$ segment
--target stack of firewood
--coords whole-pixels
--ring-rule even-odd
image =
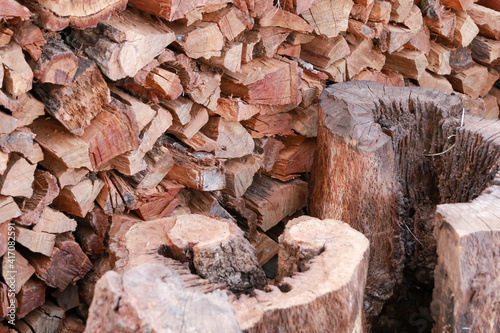
[[[278,254],[278,238],[288,220],[304,213],[318,127],[319,97],[327,83],[365,79],[395,86],[423,86],[462,96],[467,112],[491,118],[499,117],[500,90],[493,85],[500,77],[500,8],[495,0],[423,0],[418,4],[410,0],[377,1],[369,0],[242,0],[141,0],[83,1],[3,0],[0,9],[0,237],[3,279],[0,283],[0,317],[5,318],[0,330],[5,329],[9,313],[15,312],[17,330],[24,332],[82,330],[97,279],[115,266],[116,257],[108,249],[124,223],[136,220],[151,220],[184,213],[200,213],[236,221],[256,250],[260,266]],[[16,271],[15,287],[10,286],[8,271]]]

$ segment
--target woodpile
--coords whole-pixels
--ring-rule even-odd
[[[436,333],[460,328],[500,330],[499,319],[484,311],[500,299],[498,282],[491,273],[500,270],[498,258],[487,250],[498,242],[499,223],[494,211],[497,188],[492,182],[499,168],[500,145],[497,139],[500,98],[500,8],[494,0],[391,1],[352,0],[132,0],[88,1],[2,0],[0,10],[0,256],[3,265],[0,283],[0,332],[108,332],[144,330],[137,322],[147,317],[148,329],[157,330],[175,321],[187,299],[194,315],[206,307],[205,318],[219,318],[229,331],[293,330],[299,321],[306,331],[369,331],[371,326],[391,329],[391,306],[382,307],[402,295],[400,285],[435,286],[432,307]],[[178,302],[164,319],[161,306],[146,310],[148,299],[165,307],[171,294]],[[123,298],[124,313],[113,312],[116,305],[95,301]],[[312,326],[305,307],[317,310],[317,326]],[[200,329],[194,318],[185,318],[194,331]],[[166,294],[146,289],[148,282]],[[471,256],[478,262],[473,268],[466,258]],[[465,223],[462,214],[474,221]]]

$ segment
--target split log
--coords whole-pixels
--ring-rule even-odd
[[[101,21],[97,28],[85,30],[80,32],[73,31],[73,34],[68,37],[68,41],[77,49],[82,49],[99,67],[103,73],[111,80],[118,80],[128,76],[132,77],[136,75],[138,71],[152,60],[168,45],[175,39],[174,33],[164,25],[158,22],[139,15],[130,10],[112,15],[108,21]]]
[[[244,12],[237,8],[232,6],[228,6],[223,9],[215,12],[209,13],[203,15],[203,21],[212,22],[216,22],[222,34],[226,40],[231,41],[235,39],[239,34],[246,30],[252,29],[253,23],[249,16]]]
[[[278,254],[279,250],[279,244],[263,232],[257,229],[255,240],[251,241],[252,246],[254,246],[257,254],[257,258],[259,263],[259,265],[263,266],[265,264]]]
[[[3,226],[4,222],[8,221],[21,215],[21,211],[15,202],[12,197],[8,197],[0,196],[0,222]],[[2,235],[4,235],[3,232]]]
[[[316,146],[316,140],[307,138],[302,136],[292,136],[290,137],[286,137],[282,139],[285,145],[285,149],[281,150],[278,157],[271,170],[266,173],[272,177],[283,181],[287,181],[299,177],[301,173],[310,172],[312,167],[314,154]]]
[[[58,197],[54,199],[53,206],[58,209],[67,213],[81,217],[85,217],[88,212],[94,207],[94,201],[104,185],[100,179],[92,175],[85,178],[77,184],[72,186],[67,186],[61,189]]]
[[[133,187],[146,189],[157,186],[171,169],[173,167],[174,163],[171,153],[167,148],[156,144],[145,156],[145,161],[147,165],[146,169],[127,178]]]
[[[199,132],[198,132],[190,139],[182,139],[180,140],[195,151],[208,152],[213,152],[217,149],[218,145],[215,141],[203,134]]]
[[[242,126],[243,125],[250,130],[250,135],[254,138],[261,138],[265,136],[284,135],[293,135],[291,122],[293,117],[288,112],[278,113],[279,114],[266,115],[258,114],[249,119],[242,122]]]
[[[165,98],[169,100],[173,100],[177,98],[182,94],[183,90],[179,77],[175,74],[169,71],[162,68],[157,67],[152,70],[147,76],[145,80],[145,85],[146,89],[151,89],[155,95],[159,95],[160,97]]]
[[[0,147],[7,153],[11,154],[16,153],[26,158],[32,154],[32,158],[37,156],[33,155],[35,149],[33,139],[34,135],[29,129],[25,128],[20,128],[7,135],[0,138]]]
[[[455,49],[451,50],[450,55],[450,65],[452,69],[452,74],[460,73],[467,69],[469,69],[474,63],[472,58],[471,51],[469,47],[460,47]]]
[[[250,62],[254,57],[254,50],[261,39],[261,36],[259,32],[255,30],[250,30],[252,31],[247,31],[240,34],[236,40],[243,43],[242,54],[242,64]]]
[[[477,98],[486,95],[500,75],[490,72],[487,67],[482,66],[478,64],[474,64],[473,66],[459,73],[447,76],[454,89],[467,94],[473,98]]]
[[[111,87],[110,91],[111,95],[114,99],[113,102],[117,104],[121,107],[129,108],[134,115],[140,131],[142,131],[153,119],[157,114],[157,113],[151,106],[147,104],[127,93],[115,87]],[[121,104],[116,103],[117,100]]]
[[[319,111],[318,108],[319,106],[317,104],[313,104],[306,108],[298,107],[289,113],[292,118],[291,125],[293,130],[298,133],[306,137],[317,137],[317,116]]]
[[[237,122],[248,119],[260,112],[263,108],[257,105],[251,104],[246,103],[239,98],[230,97],[223,97],[219,98],[216,110],[213,112],[219,115],[227,121],[233,122]]]
[[[211,117],[207,124],[202,128],[201,132],[216,142],[218,146],[215,150],[214,155],[218,158],[238,158],[252,153],[254,149],[254,143],[252,137],[240,123],[236,122],[229,122],[220,117]]]
[[[45,154],[43,160],[38,163],[49,171],[56,177],[60,188],[64,188],[65,186],[78,184],[88,173],[88,170],[85,168],[67,168],[65,165],[49,155],[50,154]]]
[[[368,5],[366,6],[362,4],[356,3],[354,5],[351,10],[350,15],[350,21],[352,20],[351,19],[366,25],[369,19],[370,14],[373,9],[375,5],[375,1],[373,1]],[[349,22],[350,26],[351,22]]]
[[[0,194],[2,195],[18,197],[30,198],[34,192],[32,186],[34,179],[34,173],[37,165],[32,165],[23,158],[16,154],[12,154],[9,159],[6,171],[0,176]]]
[[[65,311],[75,308],[80,305],[80,302],[78,292],[78,286],[74,285],[70,285],[62,291],[55,289],[50,295],[55,298],[57,305]]]
[[[490,39],[480,36],[478,36],[471,42],[470,47],[473,59],[479,63],[483,64],[487,66],[493,66],[500,65],[500,41]]]
[[[467,13],[473,20],[478,27],[481,34],[496,40],[500,40],[500,12],[475,4],[473,4]]]
[[[258,27],[259,31],[260,38],[259,42],[255,45],[254,50],[254,57],[263,57],[272,58],[281,44],[285,41],[291,32],[291,30],[289,29],[277,27]]]
[[[219,99],[221,91],[221,73],[215,72],[211,69],[203,66],[201,66],[201,71],[198,73],[199,77],[199,83],[193,88],[187,91],[187,95],[195,102],[204,106],[210,110],[215,110],[217,107],[217,100]]]
[[[392,53],[399,50],[412,39],[416,35],[411,30],[403,27],[391,24],[387,24],[383,29],[380,34],[380,42],[379,47],[381,51],[385,52]]]
[[[453,45],[463,47],[467,47],[477,35],[479,33],[479,29],[470,16],[466,12],[460,11],[454,11],[456,18],[456,23],[452,43]]]
[[[487,119],[499,119],[499,107],[495,97],[488,94],[483,98],[473,99],[465,95],[465,99],[464,104],[465,109],[469,114],[483,117]]]
[[[288,11],[275,7],[268,11],[260,18],[259,23],[261,27],[279,27],[288,29],[296,31],[302,33],[310,33],[313,31],[313,27],[309,24],[301,17]]]
[[[352,78],[352,81],[359,81],[364,80],[373,81],[384,84],[388,85],[397,86],[401,86],[399,87],[405,86],[404,79],[403,75],[400,74],[388,69],[382,69],[382,71],[376,71],[364,70],[362,71]]]
[[[335,37],[341,32],[347,30],[348,24],[349,14],[354,4],[351,0],[334,1],[330,0],[317,0],[312,3],[310,8],[302,12],[301,15],[308,23],[314,27],[314,32],[318,35],[324,35],[328,38]]]
[[[368,240],[360,233],[354,230],[345,223],[334,220],[321,220],[305,216],[290,221],[280,239],[279,264],[278,270],[281,282],[276,286],[269,286],[269,292],[256,291],[256,297],[243,296],[236,300],[232,301],[240,327],[247,332],[275,331],[281,329],[292,332],[296,327],[299,319],[301,328],[307,331],[363,331],[363,298],[366,274],[368,268],[369,246]],[[336,306],[325,306],[325,304],[339,304],[349,315],[339,311]],[[321,307],[324,311],[306,311],[308,308]],[[309,281],[315,281],[314,286]]]
[[[0,111],[0,135],[3,134],[8,134],[14,131],[18,126],[18,120],[13,117],[5,113]]]
[[[386,55],[386,60],[385,67],[395,71],[402,74],[406,77],[411,78],[418,80],[423,73],[424,73],[427,66],[428,62],[424,54],[417,51],[407,50],[406,49],[401,51]]]
[[[413,50],[419,51],[425,54],[428,54],[430,50],[430,32],[428,28],[424,25],[420,31],[415,34],[413,38],[408,41],[404,46],[406,48]]]
[[[7,0],[2,8],[0,12],[0,17],[3,19],[10,20],[15,19],[19,19],[23,21],[29,19],[32,15],[32,13],[25,7],[19,4],[17,1],[13,0]]]
[[[64,315],[65,315],[64,310],[58,307],[51,302],[47,302],[38,308],[34,310],[27,315],[21,320],[16,322],[16,329],[23,333],[27,333],[43,331],[54,332],[59,332],[62,327]]]
[[[42,53],[42,48],[46,42],[43,34],[41,30],[35,25],[31,22],[24,22],[15,28],[13,37],[16,42],[20,45],[22,49],[29,53],[33,60],[38,61]]]
[[[243,53],[243,44],[240,42],[230,42],[226,44],[221,52],[221,57],[212,57],[209,62],[211,64],[217,67],[227,70],[231,72],[240,72],[241,68],[241,61]]]
[[[189,99],[182,97],[180,97],[174,100],[161,100],[161,105],[171,112],[173,116],[174,121],[178,122],[181,125],[186,125],[191,119],[191,110],[193,106],[193,102]]]
[[[428,64],[427,68],[433,72],[440,75],[446,75],[451,73],[451,69],[449,61],[450,57],[450,50],[435,42],[431,41],[431,46],[430,51],[427,57]]]
[[[56,236],[48,233],[32,231],[32,230],[21,227],[16,227],[15,234],[16,232],[16,242],[17,242],[33,252],[40,253],[46,256],[50,256],[54,247]]]
[[[484,6],[488,8],[492,9],[496,11],[500,11],[500,5],[497,1],[491,0],[480,0],[476,3],[479,5]]]
[[[85,253],[92,258],[95,259],[97,255],[103,254],[105,251],[106,247],[105,247],[108,229],[110,225],[110,217],[103,212],[97,205],[93,210],[89,212],[83,220],[79,220],[75,235],[81,245]]]
[[[10,94],[15,97],[19,96],[29,91],[32,87],[33,73],[27,62],[25,60],[21,47],[15,42],[11,41],[8,45],[0,48],[0,58],[3,65],[4,72],[3,77],[3,89]]]
[[[364,39],[354,45],[350,45],[351,49],[351,53],[346,57],[347,69],[347,78],[351,79],[360,72],[364,69],[368,68],[377,70],[381,70],[383,68],[386,57],[379,51],[381,50],[376,49],[371,39]]]
[[[300,58],[303,60],[321,68],[327,68],[333,63],[349,55],[350,51],[348,45],[343,36],[338,36],[333,38],[327,39],[318,36],[308,43],[302,45]]]
[[[38,221],[32,230],[36,232],[48,233],[53,234],[58,234],[75,231],[76,227],[76,221],[68,217],[64,214],[49,207],[45,207]]]
[[[174,21],[180,19],[185,18],[188,13],[196,10],[197,9],[207,7],[213,5],[224,5],[229,2],[226,0],[199,0],[191,2],[176,3],[171,0],[163,0],[159,1],[155,0],[133,0],[132,3],[139,9],[158,16],[164,18],[169,21]]]
[[[167,132],[173,134],[180,139],[191,139],[202,127],[206,125],[209,120],[209,116],[206,108],[198,104],[193,106],[190,113],[190,121],[185,124],[181,124],[180,122],[174,120],[173,124],[168,128]]]
[[[209,192],[202,192],[194,190],[182,189],[175,198],[179,200],[179,206],[188,210],[187,214],[180,213],[171,215],[179,216],[189,214],[197,214],[212,218],[228,220],[234,223],[237,222],[219,202],[216,197]]]
[[[409,15],[411,11],[413,6],[413,2],[412,1],[404,0],[393,0],[395,1],[390,1],[391,3],[391,11],[390,20],[399,23],[403,23]]]
[[[294,58],[298,58],[300,57],[301,49],[301,45],[294,45],[287,42],[283,42],[278,48],[276,52],[277,55],[286,56]]]
[[[267,231],[287,216],[295,212],[305,206],[307,188],[307,184],[301,180],[297,179],[284,183],[266,176],[255,176],[252,185],[248,188],[243,197],[245,200],[247,207],[257,213],[258,221],[258,225],[262,230]]]
[[[19,292],[16,296],[17,302],[16,317],[20,319],[24,317],[29,313],[45,303],[45,299],[46,285],[41,281],[35,278],[32,278],[24,284]]]
[[[41,102],[35,99],[31,94],[27,93],[18,97],[18,100],[21,106],[20,110],[12,110],[12,116],[17,119],[17,126],[20,127],[31,125],[34,120],[39,117],[45,115],[45,105]]]
[[[15,282],[15,293],[18,294],[22,287],[30,278],[35,272],[35,270],[30,264],[18,251],[14,251],[12,256],[3,256],[2,267],[2,275],[5,281]]]
[[[450,94],[453,92],[453,88],[450,82],[444,77],[438,75],[429,71],[425,71],[418,80],[418,84],[422,87],[435,89],[440,91],[446,94]]]
[[[260,168],[262,161],[260,158],[251,155],[238,159],[230,159],[224,163],[225,169],[226,187],[221,191],[235,197],[241,197],[252,183],[255,174]]]
[[[155,188],[140,190],[135,193],[135,204],[132,208],[136,214],[145,220],[152,220],[168,216],[170,216],[179,203],[175,198],[177,194],[184,186],[174,181],[163,179]]]
[[[188,57],[195,59],[202,58],[209,59],[212,57],[220,57],[222,49],[224,45],[224,37],[216,23],[210,22],[197,22],[188,26],[180,24],[169,24],[169,26],[174,32],[177,37],[175,44],[178,44]]]
[[[413,5],[408,16],[406,18],[402,23],[413,32],[418,32],[416,31],[422,30],[421,29],[423,25],[423,20],[422,13],[420,9],[417,5]]]

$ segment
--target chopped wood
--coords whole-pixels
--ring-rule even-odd
[[[174,161],[170,152],[167,148],[156,144],[145,156],[145,161],[147,165],[146,169],[135,174],[128,178],[132,186],[145,189],[157,186],[174,165]]]
[[[262,108],[257,105],[251,104],[246,103],[239,98],[229,97],[220,97],[218,101],[217,108],[213,112],[219,115],[226,120],[231,122],[235,122],[244,120],[249,119],[257,113],[261,112]]]
[[[4,72],[3,77],[3,89],[14,97],[20,96],[32,89],[33,73],[25,59],[21,47],[16,43],[12,41],[7,45],[0,48],[0,57]]]
[[[456,23],[452,43],[454,45],[463,47],[467,47],[477,35],[479,32],[479,28],[474,22],[472,18],[465,12],[461,11],[454,11],[456,18]]]
[[[254,246],[257,253],[258,264],[262,266],[278,254],[279,250],[279,244],[263,232],[257,229],[255,240],[251,240],[251,244]]]
[[[202,66],[202,71],[199,72],[199,84],[192,89],[187,91],[187,95],[195,102],[204,106],[210,110],[215,110],[217,107],[217,101],[220,96],[221,90],[221,74],[210,69]]]
[[[451,50],[450,55],[450,65],[452,69],[453,74],[462,72],[466,69],[470,68],[474,63],[472,56],[471,51],[469,47],[460,47],[455,49]]]
[[[260,27],[259,30],[260,39],[253,49],[253,57],[265,57],[272,58],[277,51],[279,47],[287,38],[292,31],[289,29],[277,27]]]
[[[38,232],[22,227],[16,227],[15,231],[16,237],[16,242],[17,242],[33,252],[40,253],[46,256],[50,256],[52,252],[55,243],[56,235],[51,234],[43,232]]]
[[[0,111],[0,135],[3,134],[7,134],[11,133],[18,127],[18,123],[17,119],[5,113]]]
[[[154,188],[135,191],[135,203],[132,208],[136,214],[145,220],[152,220],[171,215],[174,210],[180,203],[174,198],[177,194],[184,186],[174,181],[164,179]]]
[[[380,36],[380,42],[379,47],[381,51],[391,53],[395,52],[399,50],[413,38],[415,37],[415,33],[409,29],[399,26],[391,24],[387,24],[382,30]]]
[[[37,61],[40,59],[42,52],[42,48],[46,42],[46,41],[42,32],[38,27],[31,22],[28,21],[21,24],[15,29],[13,37],[16,42],[20,45],[22,49],[29,53],[33,60]]]
[[[254,138],[261,138],[265,136],[284,135],[293,135],[291,122],[292,118],[291,113],[282,113],[271,115],[266,115],[258,114],[251,118],[240,123],[250,130],[250,135]]]
[[[218,143],[212,139],[200,132],[198,132],[190,139],[182,139],[180,140],[195,151],[210,152],[214,152],[216,148],[217,150],[218,144]]]
[[[41,166],[42,166],[51,172],[57,179],[60,188],[63,188],[68,185],[75,185],[79,183],[82,178],[88,174],[88,170],[85,168],[69,168],[59,161],[48,154],[44,154],[44,159],[39,162]]]
[[[51,294],[56,300],[57,305],[65,311],[69,310],[76,307],[80,305],[80,302],[78,292],[78,285],[70,285],[62,291],[55,289]]]
[[[19,4],[17,1],[13,0],[6,0],[2,7],[0,11],[0,18],[3,19],[9,20],[18,18],[23,21],[29,19],[33,14],[25,7]]]
[[[391,11],[392,7],[391,2],[385,1],[374,1],[373,7],[370,13],[369,17],[369,21],[376,22],[380,22],[385,25],[389,23]]]
[[[481,98],[472,98],[466,95],[461,96],[464,101],[464,110],[470,114],[479,116],[483,117],[487,119],[498,119],[499,115],[499,111],[497,103],[495,98],[489,94]]]
[[[225,169],[226,187],[221,191],[235,197],[241,197],[252,183],[255,174],[261,166],[262,160],[254,156],[250,155],[239,159],[230,159],[224,163]]]
[[[335,37],[342,31],[346,31],[348,24],[349,14],[354,4],[352,0],[332,1],[334,0],[317,0],[312,3],[310,8],[302,12],[301,15],[308,23],[314,27],[314,32],[318,35],[324,35],[328,38]]]
[[[500,65],[500,41],[494,40],[482,36],[478,36],[471,42],[470,47],[473,59],[477,62],[482,64],[491,66]]]
[[[364,4],[355,3],[350,13],[350,19],[352,19],[360,22],[364,24],[366,24],[368,21],[372,10],[375,5],[375,1],[373,1],[367,6],[362,5]]]
[[[214,153],[215,157],[220,158],[238,158],[252,153],[254,148],[254,143],[252,137],[242,125],[238,122],[229,122],[220,117],[211,117],[207,124],[201,129],[201,132],[219,144]]]
[[[305,11],[311,7],[314,0],[280,0],[279,3],[281,4],[282,8],[284,8],[289,11],[298,15]]]
[[[451,73],[450,60],[450,50],[446,48],[435,42],[431,41],[431,48],[429,53],[427,57],[428,64],[426,68],[433,72],[440,75],[446,75]]]
[[[37,165],[32,165],[23,158],[16,154],[12,154],[9,158],[7,169],[0,177],[0,194],[2,195],[18,197],[30,198],[34,192],[32,186],[34,179],[34,173]]]
[[[76,221],[68,217],[64,214],[49,207],[45,207],[39,219],[36,224],[32,230],[38,232],[54,234],[59,234],[61,233],[75,231],[76,227]]]
[[[297,179],[285,183],[263,175],[259,177],[257,174],[252,185],[248,188],[243,197],[246,201],[247,207],[257,213],[258,221],[258,226],[265,231],[271,228],[284,218],[305,206],[307,188],[307,184],[301,180]]]
[[[227,70],[231,72],[239,72],[241,69],[241,62],[243,51],[243,43],[239,42],[228,42],[224,47],[221,53],[221,57],[212,57],[209,62],[215,66]]]
[[[367,25],[355,20],[351,19],[349,19],[348,27],[347,32],[351,34],[360,38],[368,38],[370,39],[375,37],[375,32],[372,28]]]
[[[272,177],[283,181],[287,181],[299,177],[301,173],[310,172],[312,168],[314,154],[316,147],[316,141],[313,139],[308,139],[302,136],[294,136],[290,137],[286,137],[282,139],[285,145],[285,149],[281,150],[275,163],[270,171],[265,173]]]
[[[389,2],[391,2],[391,9],[390,20],[399,23],[403,23],[407,18],[409,16],[413,6],[413,1],[405,0],[394,0]]]
[[[253,23],[249,16],[238,8],[232,6],[228,6],[216,12],[208,13],[203,15],[203,20],[209,22],[216,22],[221,32],[227,41],[231,41],[235,39],[239,34],[246,30],[251,30]]]
[[[411,8],[411,10],[409,14],[406,18],[402,23],[413,32],[417,32],[418,31],[422,28],[423,24],[423,20],[422,13],[420,9],[417,5],[414,4]]]
[[[145,85],[147,89],[151,89],[160,96],[169,100],[173,100],[179,97],[183,92],[183,88],[180,81],[179,77],[175,74],[167,70],[158,67],[153,69],[145,79]]]
[[[420,77],[418,81],[419,86],[438,90],[446,94],[450,94],[453,92],[453,88],[450,82],[444,77],[438,75],[429,71],[425,71]]]
[[[381,52],[381,51],[375,48],[373,43],[371,39],[364,39],[358,44],[350,45],[351,49],[351,54],[346,57],[347,69],[347,78],[351,79],[353,77],[363,70],[368,68],[371,69],[380,70],[384,67],[384,63],[386,58]]]
[[[488,68],[474,63],[471,67],[459,73],[447,76],[447,78],[450,82],[455,90],[467,94],[473,98],[477,98],[486,95],[500,75],[490,72]]]
[[[397,86],[401,86],[399,87],[405,86],[404,79],[403,75],[400,74],[388,69],[382,69],[382,71],[364,70],[362,71],[352,78],[353,81],[359,81],[364,80],[373,81],[388,85]]]
[[[15,286],[15,293],[18,294],[22,287],[30,278],[35,272],[35,270],[27,260],[15,249],[12,256],[3,256],[2,267],[2,275],[5,281],[10,281],[14,282]],[[15,272],[14,279],[12,277],[13,272]]]
[[[349,47],[343,36],[338,36],[333,38],[327,39],[317,36],[311,41],[301,46],[301,53],[300,58],[305,61],[321,68],[327,68],[335,62],[349,55],[350,52]]]
[[[301,53],[301,45],[294,45],[290,43],[284,42],[277,48],[276,54],[295,58],[299,58]]]
[[[0,174],[3,174],[7,168],[9,156],[9,153],[4,152],[0,150]]]
[[[202,58],[209,59],[214,56],[217,57],[221,55],[221,52],[224,45],[224,37],[216,23],[210,22],[201,22],[199,21],[189,26],[185,26],[180,24],[169,24],[169,27],[174,31],[177,38],[175,43],[178,44],[188,57],[195,59]]]
[[[199,8],[203,8],[212,5],[216,5],[221,4],[223,5],[229,2],[226,0],[200,0],[189,2],[175,3],[171,0],[163,0],[159,1],[155,0],[133,0],[132,2],[134,6],[141,10],[158,16],[164,18],[169,21],[174,21],[180,19],[185,18],[187,13],[194,11]]]
[[[174,120],[172,125],[168,128],[167,132],[174,134],[177,138],[182,139],[191,139],[209,120],[209,116],[206,108],[198,104],[197,104],[192,107],[190,114],[191,114],[190,121],[184,125],[179,122]]]
[[[67,213],[81,217],[85,217],[88,212],[94,207],[94,201],[104,185],[100,179],[94,176],[90,175],[79,182],[79,184],[67,186],[61,189],[59,196],[53,201],[53,206],[58,209]]]
[[[45,303],[45,299],[46,285],[41,281],[36,278],[30,278],[27,282],[23,284],[22,288],[16,296],[17,302],[16,317],[20,319],[24,317],[29,313],[40,306]]]
[[[385,67],[395,71],[401,74],[406,77],[411,78],[418,80],[427,67],[428,62],[424,54],[417,51],[409,50],[404,50],[386,55],[386,62]]]
[[[500,4],[497,2],[499,1],[491,0],[481,0],[477,1],[477,4],[494,10],[496,11],[500,11]]]
[[[16,329],[23,333],[27,333],[43,331],[45,330],[49,332],[56,332],[61,331],[63,322],[64,315],[64,310],[58,307],[51,302],[47,302],[41,306],[28,314],[20,321],[16,321]]]
[[[12,110],[12,116],[17,119],[17,126],[21,127],[30,125],[35,119],[45,114],[45,105],[30,94],[26,93],[18,97],[17,99],[21,106],[21,108]]]
[[[291,123],[292,129],[296,132],[306,137],[317,137],[317,128],[318,104],[311,104],[308,108],[298,107],[289,113],[292,118]]]
[[[13,199],[12,197],[0,196],[0,223],[3,223],[8,221],[21,215],[21,211],[16,203]]]
[[[444,8],[439,1],[432,1],[424,10],[424,22],[430,30],[430,31],[443,37],[447,39],[453,39],[453,36],[456,24],[456,16],[452,11],[444,9]]]
[[[279,27],[288,29],[303,33],[311,33],[314,28],[304,20],[304,19],[297,15],[288,11],[276,7],[266,12],[260,19],[259,23],[261,27]]]

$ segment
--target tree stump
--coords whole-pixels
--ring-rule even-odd
[[[365,307],[368,320],[380,313],[382,306],[392,295],[396,285],[402,281],[404,268],[404,281],[416,284],[428,291],[427,306],[430,300],[434,268],[436,264],[436,242],[432,235],[436,205],[441,203],[466,202],[479,195],[496,173],[499,150],[497,145],[491,145],[493,132],[488,135],[479,133],[486,124],[479,118],[465,116],[465,126],[460,127],[463,104],[458,97],[445,95],[435,90],[413,87],[392,87],[370,82],[359,81],[337,84],[325,89],[320,99],[321,110],[319,117],[318,141],[310,191],[310,211],[313,216],[343,220],[366,235],[370,241],[370,264],[368,272]],[[395,311],[407,311],[399,307]]]

